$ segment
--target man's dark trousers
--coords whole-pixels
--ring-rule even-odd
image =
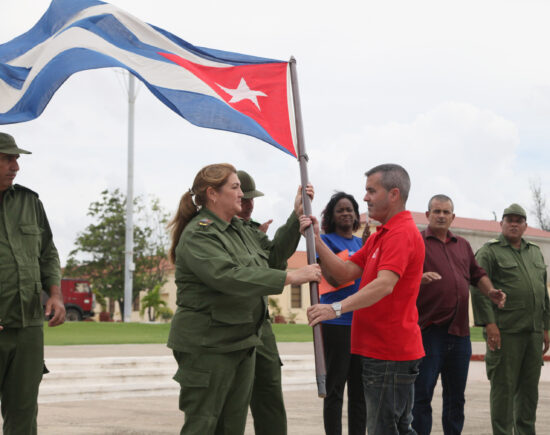
[[[415,382],[415,400],[413,410],[413,427],[419,435],[430,434],[432,427],[432,410],[431,403],[435,387],[440,373],[443,390],[442,424],[445,435],[461,433],[464,423],[464,393],[466,386],[470,360],[472,352],[470,336],[462,337],[448,334],[447,327],[432,325],[422,331],[423,343],[426,355],[422,361],[419,368],[420,372]]]

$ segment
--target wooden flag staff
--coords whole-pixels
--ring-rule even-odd
[[[308,158],[305,149],[305,144],[303,130],[303,126],[296,68],[296,59],[291,57],[289,63],[296,125],[297,149],[301,179],[304,214],[308,216],[312,214],[311,202],[305,191],[306,186],[309,182],[308,177],[307,164]],[[324,349],[322,337],[321,324],[317,324],[313,329],[313,335],[316,375],[317,384],[319,397],[323,398],[326,397],[326,367],[324,353]],[[316,254],[313,228],[311,226],[305,231],[307,256],[308,264],[316,264]],[[319,303],[318,282],[310,282],[310,300],[312,305]]]

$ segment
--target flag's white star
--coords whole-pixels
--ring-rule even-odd
[[[231,100],[229,100],[229,103],[236,103],[240,101],[248,99],[252,101],[256,106],[260,110],[261,110],[257,100],[257,96],[262,96],[267,97],[267,95],[261,91],[251,90],[245,80],[242,77],[239,84],[236,89],[232,89],[226,88],[222,86],[217,83],[216,84],[226,92],[232,96]]]

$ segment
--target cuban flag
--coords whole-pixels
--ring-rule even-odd
[[[240,133],[256,137],[296,157],[295,127],[288,62],[193,46],[167,31],[146,23],[107,3],[95,0],[53,0],[49,8],[31,30],[0,46],[0,125],[31,120],[40,115],[58,88],[74,73],[85,70],[110,67],[124,68],[141,80],[164,104],[195,125]]]

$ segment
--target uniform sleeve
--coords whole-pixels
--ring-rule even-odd
[[[491,300],[487,297],[475,286],[471,286],[470,288],[472,299],[472,306],[474,318],[474,324],[477,326],[484,326],[489,323],[496,323],[496,318],[495,307]],[[487,245],[480,248],[475,257],[480,267],[485,270],[489,278],[492,279],[494,268],[495,258],[490,248]]]
[[[544,330],[548,331],[550,328],[550,304],[548,292],[547,287],[547,272],[545,272],[544,277],[546,291],[545,294],[545,308],[543,320],[544,324]]]
[[[287,266],[287,259],[296,251],[301,235],[299,231],[299,221],[294,212],[292,212],[284,225],[278,228],[272,241],[271,242],[263,232],[266,240],[261,241],[262,245],[270,252],[269,259],[269,263],[270,267],[281,270],[285,270]],[[258,229],[257,231],[261,233]]]
[[[543,316],[544,330],[547,331],[550,329],[550,302],[548,293],[547,280],[547,272],[545,269],[544,276],[545,298],[545,307]],[[544,265],[545,263],[544,258],[541,252],[542,261]]]
[[[39,261],[42,287],[49,294],[50,288],[55,285],[58,286],[60,285],[61,276],[60,263],[57,249],[54,244],[51,229],[42,204],[38,199],[38,223],[42,230],[41,248]]]
[[[194,273],[205,285],[222,293],[240,296],[262,295],[277,294],[282,292],[287,272],[254,265],[252,254],[245,252],[232,256],[225,248],[223,244],[214,233],[202,232],[196,232],[184,239],[184,243],[178,246],[176,262],[183,261],[186,267]]]

